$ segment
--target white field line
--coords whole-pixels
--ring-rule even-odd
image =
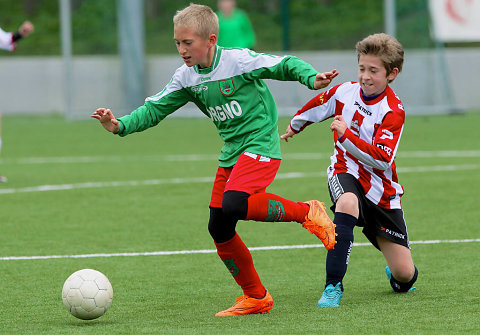
[[[123,181],[97,182],[90,182],[69,184],[47,185],[19,188],[12,188],[0,189],[0,195],[4,194],[23,193],[70,190],[78,189],[97,188],[116,187],[131,186],[129,187],[174,184],[211,183],[214,181],[214,177],[197,177],[193,178],[179,178],[163,179]],[[462,165],[447,165],[427,166],[407,167],[397,168],[397,173],[411,173],[434,172],[456,171],[475,170],[480,169],[480,164],[466,164]],[[285,173],[277,174],[276,180],[325,177],[327,172],[314,172],[310,173],[298,172]]]
[[[215,161],[219,158],[217,154],[189,154],[185,155],[151,155],[129,156],[82,156],[60,157],[36,157],[9,159],[0,159],[0,163],[11,164],[65,164],[88,163],[103,163],[108,162],[112,163],[129,162],[152,161],[180,162],[197,161]],[[457,158],[480,157],[480,150],[468,150],[463,151],[413,151],[399,152],[397,158]],[[330,157],[331,153],[292,153],[283,155],[284,159],[297,160],[326,159]]]
[[[202,250],[191,250],[169,251],[145,252],[121,253],[108,253],[90,254],[68,255],[57,255],[35,256],[14,256],[0,257],[0,261],[27,260],[65,259],[68,258],[97,258],[120,257],[156,256],[184,255],[197,254],[207,254],[216,253],[216,250],[212,249],[204,249]],[[309,244],[305,245],[290,245],[276,246],[254,247],[248,249],[251,251],[285,250],[292,249],[323,248],[323,244]],[[465,239],[461,240],[434,240],[412,241],[409,243],[414,244],[434,244],[457,243],[471,243],[480,242],[480,239]],[[369,243],[354,243],[353,246],[360,247],[372,245]]]

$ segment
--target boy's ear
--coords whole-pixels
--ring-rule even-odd
[[[217,35],[213,34],[210,34],[208,38],[208,41],[209,47],[213,47],[217,43],[217,39],[218,39]]]
[[[399,69],[395,67],[396,68],[393,68],[391,72],[387,75],[387,78],[388,82],[392,82],[396,77],[399,73]]]

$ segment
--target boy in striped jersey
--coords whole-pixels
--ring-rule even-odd
[[[394,80],[402,68],[404,56],[403,47],[395,38],[385,34],[374,34],[357,43],[356,48],[358,60],[358,82],[347,82],[336,86],[318,95],[297,112],[281,139],[286,140],[301,131],[311,123],[333,118],[330,128],[334,133],[335,152],[331,157],[331,164],[328,168],[328,185],[333,204],[332,209],[335,213],[334,223],[336,224],[337,244],[334,250],[328,251],[326,263],[326,285],[321,298],[317,304],[321,307],[338,307],[343,293],[342,281],[346,272],[354,237],[353,230],[355,226],[363,226],[363,232],[372,244],[383,253],[387,263],[385,270],[394,292],[405,292],[410,291],[417,278],[418,272],[412,260],[407,230],[400,199],[404,192],[403,188],[398,182],[394,160],[404,125],[405,114],[403,105],[388,84]]]
[[[171,80],[160,93],[146,99],[145,104],[128,115],[116,119],[108,108],[99,108],[91,116],[99,120],[105,129],[120,136],[142,131],[157,124],[167,116],[190,101],[194,103],[215,125],[220,136],[225,143],[221,151],[220,161],[213,187],[210,203],[210,217],[208,227],[220,257],[244,293],[231,308],[217,313],[216,317],[270,312],[274,301],[261,282],[253,264],[251,254],[236,232],[237,220],[297,222],[321,239],[327,249],[333,249],[335,242],[335,228],[328,216],[322,203],[314,200],[305,203],[291,201],[274,194],[266,193],[266,188],[273,180],[279,167],[281,159],[277,109],[272,95],[262,79],[293,80],[298,81],[311,89],[319,89],[327,86],[338,74],[335,70],[320,74],[310,65],[295,57],[289,56],[281,57],[256,53],[248,49],[223,48],[217,45],[218,19],[210,7],[192,4],[174,16],[174,39],[179,53],[185,64],[177,69]]]

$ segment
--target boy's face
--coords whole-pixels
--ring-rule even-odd
[[[182,26],[174,26],[174,39],[179,53],[186,65],[190,67],[195,65],[199,65],[204,68],[210,66],[213,60],[212,46],[214,46],[216,42],[216,36],[212,34],[209,39],[205,39],[195,32],[194,28]]]
[[[385,89],[388,83],[394,79],[398,73],[398,69],[394,68],[392,72],[387,75],[387,71],[380,57],[374,55],[370,55],[360,55],[358,63],[358,81],[362,89],[364,95],[369,96],[373,96],[381,94]]]

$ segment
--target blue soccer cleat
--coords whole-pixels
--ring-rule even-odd
[[[390,283],[392,276],[391,272],[388,266],[385,266],[385,270],[387,277]],[[415,289],[416,289],[416,287],[412,287],[407,291],[411,291]],[[393,291],[393,288],[392,289]]]
[[[335,287],[331,284],[328,285],[323,292],[323,293],[320,299],[317,304],[320,307],[339,307],[340,305],[340,301],[343,295],[343,292],[341,288],[341,282],[338,282]]]
[[[385,270],[388,280],[390,281],[392,276],[391,272],[388,266],[385,266]]]

